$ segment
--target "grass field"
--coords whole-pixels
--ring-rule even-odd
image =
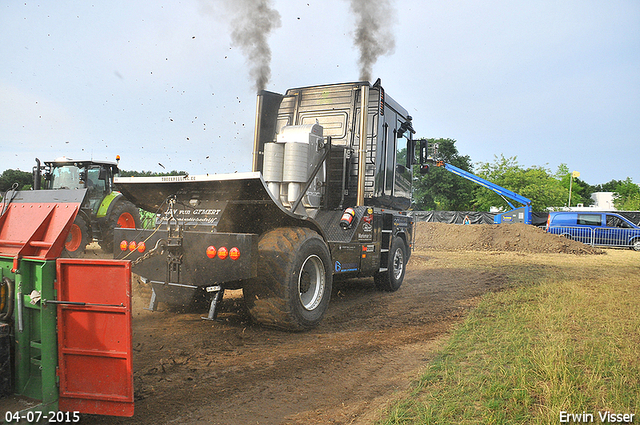
[[[429,252],[435,267],[444,255],[458,267],[481,268],[507,277],[508,288],[484,296],[478,305],[454,331],[442,352],[426,366],[424,374],[416,379],[413,389],[388,409],[379,424],[549,424],[585,422],[600,423],[640,422],[640,253],[628,250],[607,250],[605,255],[530,254],[462,252]]]

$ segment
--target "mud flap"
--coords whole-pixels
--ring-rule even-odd
[[[129,261],[105,260],[57,259],[57,284],[58,340],[59,409],[63,411],[77,411],[83,413],[118,416],[134,416],[134,402],[132,359],[131,266]]]

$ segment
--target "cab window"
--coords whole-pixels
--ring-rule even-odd
[[[632,226],[620,217],[613,215],[606,215],[606,219],[607,227],[626,228],[632,228]]]
[[[408,141],[409,134],[408,130],[401,134],[399,130],[397,134],[396,153],[396,173],[400,176],[406,180],[411,181],[411,159],[412,152],[409,152],[409,139]]]
[[[80,169],[72,164],[67,166],[62,166],[54,168],[52,172],[51,185],[51,189],[78,189],[82,188],[80,181]]]
[[[577,224],[579,225],[600,226],[602,225],[602,219],[600,214],[578,214],[577,220]]]

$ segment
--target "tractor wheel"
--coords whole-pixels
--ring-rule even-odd
[[[114,236],[113,228],[141,228],[140,212],[130,201],[122,200],[115,205],[105,223],[101,240],[100,245],[103,250],[110,253],[113,252]]]
[[[62,255],[63,257],[74,258],[82,256],[86,250],[86,246],[90,243],[91,239],[89,228],[83,216],[77,215],[71,227],[65,243]]]
[[[384,291],[393,292],[399,289],[403,281],[406,269],[406,265],[408,258],[406,245],[403,239],[399,237],[395,237],[392,241],[391,248],[389,252],[389,263],[386,265],[387,271],[377,273],[374,278],[375,284],[378,289]]]
[[[279,228],[268,232],[261,237],[259,245],[258,277],[247,283],[243,288],[244,298],[250,314],[255,321],[267,326],[296,331],[313,328],[319,324],[328,306],[332,288],[331,256],[327,245],[317,233],[309,229],[293,227],[295,228]]]

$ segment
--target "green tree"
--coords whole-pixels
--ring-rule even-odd
[[[561,181],[562,185],[568,192],[571,187],[571,206],[575,206],[580,203],[586,206],[593,204],[593,199],[591,199],[591,194],[596,191],[594,186],[592,186],[576,177],[575,176],[571,182],[572,174],[569,170],[569,167],[564,163],[559,165],[558,169],[554,175],[557,180]],[[568,197],[562,204],[556,206],[567,205],[568,201]]]
[[[632,179],[628,177],[626,180],[619,182],[615,188],[613,202],[616,209],[624,211],[635,211],[640,210],[640,186],[632,182]]]
[[[517,161],[517,157],[506,158],[502,154],[498,159],[497,155],[492,163],[478,163],[478,175],[498,185],[532,200],[532,210],[537,211],[543,211],[547,208],[566,204],[568,197],[568,188],[564,187],[561,181],[555,177],[563,171],[562,167],[555,175],[547,168],[536,166],[524,168]],[[487,211],[492,207],[502,207],[509,208],[503,199],[496,193],[486,188],[480,186],[475,189],[475,202],[477,209]]]
[[[632,178],[628,178],[625,180],[616,180],[614,179],[605,183],[592,186],[593,192],[614,192],[614,205],[617,209],[625,211],[636,211],[640,210],[640,189],[638,185],[632,182]]]
[[[622,181],[617,180],[613,179],[610,181],[602,184],[598,184],[594,186],[595,192],[616,192],[617,187],[624,181]]]
[[[474,183],[449,172],[442,168],[435,166],[430,166],[428,174],[423,175],[419,174],[419,167],[414,168],[414,189],[413,193],[414,203],[414,208],[418,210],[438,210],[467,211],[473,209],[473,195]],[[460,155],[455,145],[456,141],[452,139],[426,139],[430,146],[438,143],[438,159],[472,173],[472,165],[469,156]]]
[[[32,174],[31,173],[13,169],[8,169],[0,174],[0,192],[5,192],[11,188],[14,183],[18,183],[18,190],[27,190],[31,188],[33,180]]]
[[[588,206],[593,205],[594,201],[590,196],[595,192],[594,187],[590,185],[582,180],[578,178],[574,178],[573,183],[571,189],[572,190],[571,201],[572,207],[581,202],[584,206]]]

